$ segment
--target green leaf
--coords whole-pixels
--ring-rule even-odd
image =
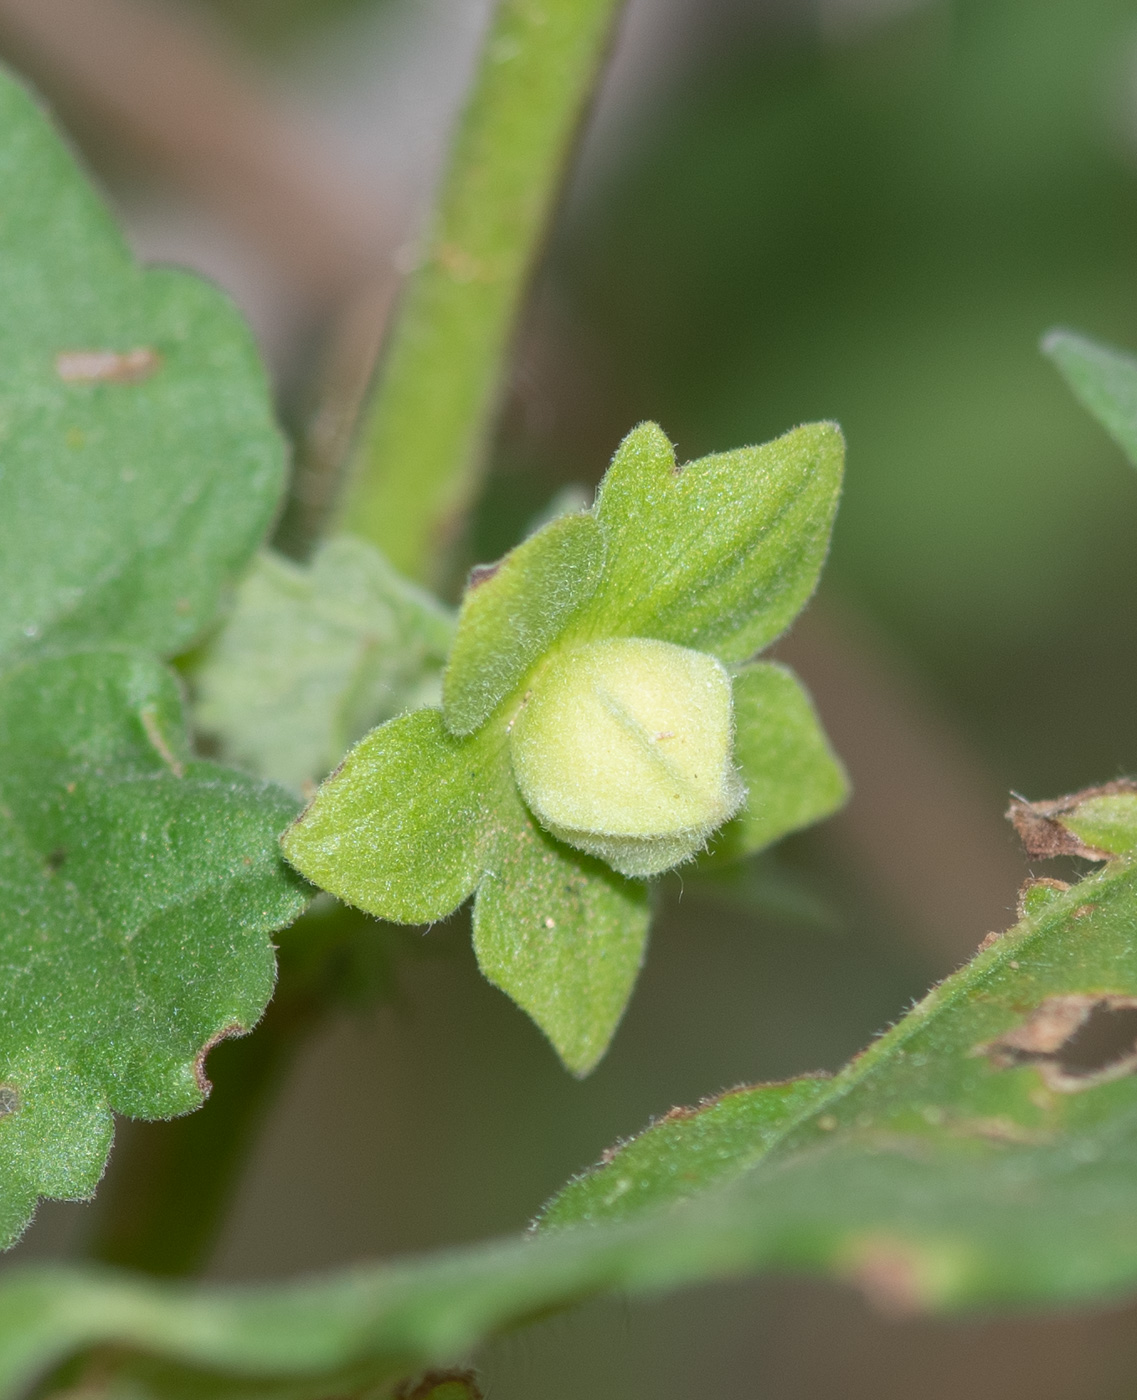
[[[485,877],[479,887],[474,914],[474,945],[482,973],[530,1015],[548,1037],[568,1069],[579,1076],[586,1076],[604,1054],[626,1007],[642,962],[650,916],[646,887],[615,874],[607,865],[565,846],[540,829],[521,802],[508,776],[502,787]]]
[[[595,590],[604,561],[604,534],[591,514],[560,516],[521,544],[496,565],[474,571],[462,603],[457,634],[443,680],[443,711],[448,728],[457,735],[469,734],[482,725],[565,628]]]
[[[786,835],[827,817],[840,808],[848,796],[848,783],[842,767],[828,743],[809,698],[793,673],[779,664],[763,662],[746,667],[734,679],[735,759],[747,788],[746,803],[739,815],[726,825],[712,844],[712,860],[734,859],[762,849]]]
[[[450,614],[429,594],[399,577],[374,547],[347,535],[324,543],[304,568],[269,550],[260,554],[238,588],[234,606],[222,629],[193,661],[191,675],[196,696],[195,717],[198,727],[218,740],[224,756],[258,774],[297,789],[326,775],[352,743],[374,726],[407,710],[438,703],[441,671],[455,628]]]
[[[282,489],[283,448],[272,418],[267,387],[250,335],[235,310],[215,288],[181,271],[141,269],[49,122],[18,83],[0,73],[0,450],[0,652],[38,643],[122,642],[171,655],[188,645],[215,613],[223,587],[235,578],[267,529]]]
[[[423,709],[376,728],[354,748],[281,840],[287,857],[309,880],[348,903],[394,923],[429,923],[449,915],[475,890],[483,869],[486,823],[483,811],[486,770],[499,760],[504,737],[492,727],[470,739],[457,739],[448,732],[437,709]]]
[[[612,1154],[606,1163],[573,1181],[543,1211],[538,1221],[543,1229],[565,1224],[632,1219],[641,1212],[695,1197],[712,1185],[720,1186],[741,1175],[765,1153],[787,1126],[799,1119],[828,1088],[826,1076],[817,1076],[730,1090],[691,1109],[676,1108]]]
[[[601,486],[595,512],[608,540],[603,580],[573,631],[587,637],[646,636],[709,652],[728,663],[742,663],[775,639],[798,613],[814,589],[826,553],[841,482],[844,444],[836,424],[805,425],[766,445],[709,456],[678,468],[669,440],[650,422],[634,430],[622,443]]]
[[[82,1270],[28,1269],[0,1284],[0,1396],[11,1394],[77,1346],[100,1343],[138,1349],[224,1375],[331,1382],[350,1373],[356,1387],[452,1358],[493,1333],[599,1292],[643,1294],[761,1269],[827,1274],[854,1282],[895,1311],[1077,1303],[1137,1288],[1137,942],[1137,860],[1125,856],[1070,890],[1049,887],[1018,926],[990,942],[837,1076],[728,1094],[689,1113],[673,1113],[572,1184],[545,1212],[556,1230],[284,1286],[242,1290],[170,1289]]]
[[[112,1134],[111,1111],[147,1118],[174,1116],[196,1107],[203,1097],[203,1049],[220,1037],[252,1028],[273,990],[274,956],[269,934],[297,916],[309,896],[280,859],[275,837],[295,809],[285,793],[188,756],[176,680],[159,664],[140,654],[96,651],[14,664],[0,678],[0,1108],[0,1240],[7,1244],[21,1232],[39,1195],[73,1198],[90,1195],[100,1177]]]
[[[1132,355],[1106,346],[1071,331],[1054,330],[1045,337],[1042,348],[1057,366],[1080,402],[1106,429],[1133,463],[1137,466],[1137,360]]]
[[[1083,801],[1077,808],[1063,819],[1063,824],[1084,844],[1108,854],[1122,854],[1137,849],[1137,793],[1131,792],[1096,796]]]

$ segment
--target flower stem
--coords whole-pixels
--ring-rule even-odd
[[[479,482],[504,378],[503,371],[527,286],[546,234],[574,142],[612,34],[621,0],[501,0],[487,36],[476,80],[456,138],[427,255],[407,289],[364,416],[342,503],[341,526],[377,544],[403,573],[434,583],[444,574],[446,556]]]

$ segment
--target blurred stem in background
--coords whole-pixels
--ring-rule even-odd
[[[446,559],[480,483],[520,309],[551,220],[573,145],[611,40],[620,0],[502,0],[491,26],[470,101],[457,136],[426,258],[410,285],[388,345],[350,469],[341,524],[379,546],[402,573],[435,585],[446,582]]]

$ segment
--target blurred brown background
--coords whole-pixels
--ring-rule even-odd
[[[398,964],[399,1004],[329,1023],[303,1051],[259,1142],[212,1269],[219,1278],[266,1277],[518,1229],[564,1179],[653,1115],[731,1084],[837,1066],[1011,915],[1026,865],[1001,817],[1009,788],[1040,798],[1137,769],[1137,478],[1035,350],[1042,331],[1059,322],[1137,349],[1137,5],[1119,0],[634,0],[522,333],[489,486],[465,545],[469,560],[495,558],[563,485],[595,483],[621,434],[641,417],[657,417],[687,457],[772,436],[804,418],[839,418],[850,442],[848,485],[822,594],[780,651],[806,677],[857,786],[847,813],[762,860],[729,891],[672,879],[641,986],[609,1058],[588,1082],[570,1082],[529,1022],[477,976],[462,919],[432,931]],[[408,270],[489,4],[477,0],[0,0],[0,55],[39,84],[108,191],[141,255],[196,267],[228,287],[260,335],[295,449],[296,481],[278,541],[301,555],[321,522],[391,302]],[[597,1304],[501,1341],[480,1359],[493,1400],[842,1396],[1100,1400],[1137,1391],[1137,1309],[1065,1317],[887,1321],[838,1286],[764,1279],[637,1305]],[[49,1205],[12,1259],[79,1253],[95,1207]]]

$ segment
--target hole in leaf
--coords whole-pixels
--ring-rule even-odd
[[[12,1085],[0,1084],[0,1118],[16,1112],[20,1106],[19,1091]]]
[[[1086,1020],[1065,1043],[1056,1056],[1056,1061],[1065,1073],[1073,1075],[1097,1074],[1131,1054],[1137,1049],[1137,1006],[1112,1007],[1106,1003],[1098,1003],[1091,1010]]]
[[[1075,1092],[1137,1072],[1137,999],[1123,996],[1068,995],[1050,998],[1033,1011],[1022,1024],[981,1049],[997,1067],[1006,1068],[1027,1064],[1035,1065],[1049,1087],[1062,1092]]]

